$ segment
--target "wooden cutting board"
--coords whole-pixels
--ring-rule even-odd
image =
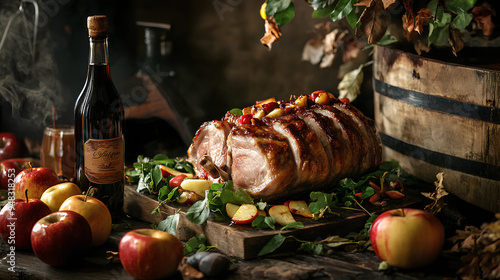
[[[216,247],[226,254],[244,259],[256,258],[260,250],[274,235],[278,234],[279,230],[262,230],[243,225],[232,225],[228,222],[222,223],[209,220],[204,225],[197,225],[189,221],[184,215],[190,207],[176,203],[162,204],[161,208],[162,214],[150,214],[159,204],[155,197],[138,193],[133,186],[125,186],[125,201],[124,210],[128,215],[151,223],[158,223],[167,217],[179,211],[180,216],[177,233],[179,239],[186,241],[197,235],[205,235],[209,244]],[[364,211],[358,211],[343,209],[334,209],[339,213],[338,217],[331,215],[318,221],[308,218],[295,216],[296,220],[304,224],[304,228],[287,230],[281,234],[286,235],[293,235],[299,239],[311,241],[318,240],[334,235],[342,236],[353,231],[358,231],[362,229],[368,217]],[[375,207],[369,204],[365,207],[368,211],[379,213],[391,209],[407,207],[420,201],[414,197],[408,196],[399,200],[392,200],[384,207]],[[289,238],[280,248],[281,251],[292,250],[296,248],[298,244]]]

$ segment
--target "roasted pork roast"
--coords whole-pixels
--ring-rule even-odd
[[[188,159],[194,166],[198,177],[218,180],[204,170],[199,159],[208,158],[220,169],[227,172],[235,187],[243,189],[253,197],[269,201],[288,199],[301,194],[316,190],[327,190],[342,178],[359,176],[379,166],[382,160],[381,143],[372,121],[351,105],[336,98],[331,93],[316,91],[309,95],[294,96],[288,101],[277,101],[273,98],[259,102],[254,106],[243,109],[243,115],[236,115],[228,112],[223,119],[206,122],[199,128],[188,151]]]

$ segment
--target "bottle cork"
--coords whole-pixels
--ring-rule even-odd
[[[89,16],[87,19],[87,25],[90,38],[91,37],[105,37],[107,36],[108,28],[108,20],[106,16],[104,15],[97,15],[93,16]]]

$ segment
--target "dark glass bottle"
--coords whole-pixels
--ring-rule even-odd
[[[107,34],[108,24],[106,16],[92,16],[87,19],[90,47],[88,73],[85,85],[76,102],[74,110],[75,124],[76,184],[84,191],[90,191],[91,195],[101,200],[109,209],[113,217],[120,217],[123,211],[124,187],[124,138],[123,129],[124,111],[122,101],[113,84],[110,74],[108,62],[108,38]]]

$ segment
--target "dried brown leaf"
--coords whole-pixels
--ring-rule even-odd
[[[371,3],[377,0],[360,0],[355,4],[353,5],[356,6],[370,6]]]
[[[431,50],[430,46],[429,46],[421,41],[419,40],[414,43],[414,48],[418,55],[421,55],[423,51],[427,53]]]
[[[472,15],[478,26],[478,28],[482,30],[485,36],[489,36],[493,34],[493,31],[495,27],[491,17],[492,17],[493,13],[491,10],[486,7],[482,6],[477,6],[472,9]]]
[[[402,18],[403,30],[403,34],[407,41],[411,42],[417,39],[418,39],[419,35],[414,29],[414,18],[409,19],[409,15],[405,14],[404,14]]]
[[[483,225],[481,230],[474,227],[468,227],[463,231],[457,231],[457,235],[449,240],[459,240],[469,233],[469,235],[462,242],[458,241],[453,252],[466,252],[467,254],[462,257],[463,266],[457,271],[457,275],[464,279],[499,279],[500,273],[500,220]],[[497,219],[500,219],[500,215],[496,214]]]
[[[440,212],[445,205],[444,201],[444,197],[449,194],[445,189],[444,185],[443,184],[444,177],[444,173],[438,173],[436,176],[438,180],[434,183],[436,187],[435,191],[432,193],[420,193],[424,196],[430,199],[434,200],[434,202],[428,205],[424,208],[424,210],[434,215]]]
[[[464,45],[463,39],[460,30],[457,29],[450,26],[449,33],[450,34],[449,38],[449,42],[452,48],[453,53],[456,57],[459,51],[463,49]]]
[[[321,60],[322,57],[324,53],[324,48],[323,39],[320,35],[316,37],[311,39],[305,44],[302,54],[302,60],[304,61],[308,61],[312,64],[318,64]]]
[[[430,18],[431,20],[433,16],[431,11],[427,8],[422,8],[417,14],[414,21],[414,30],[420,34],[422,34],[423,28],[423,26],[428,25]]]
[[[343,63],[348,62],[356,58],[357,58],[358,55],[361,49],[361,46],[358,40],[352,40],[344,44],[343,52],[342,55],[343,53],[342,59],[343,57]]]
[[[179,266],[179,269],[183,276],[183,279],[202,279],[205,277],[203,273],[199,271],[195,268],[191,266],[191,265],[187,263],[186,258],[185,259],[184,257]]]
[[[365,9],[358,20],[357,24],[361,23],[360,28],[356,30],[356,34],[359,38],[362,34],[366,36],[370,45],[377,42],[385,35],[388,25],[388,19],[384,7],[382,0],[372,0],[370,4]]]
[[[119,253],[114,251],[106,251],[106,260],[110,263],[120,263]]]
[[[270,49],[272,48],[272,44],[279,41],[279,37],[280,38],[282,34],[279,28],[279,27],[273,17],[270,17],[265,20],[265,33],[263,37],[261,38],[261,42],[262,44]]]

